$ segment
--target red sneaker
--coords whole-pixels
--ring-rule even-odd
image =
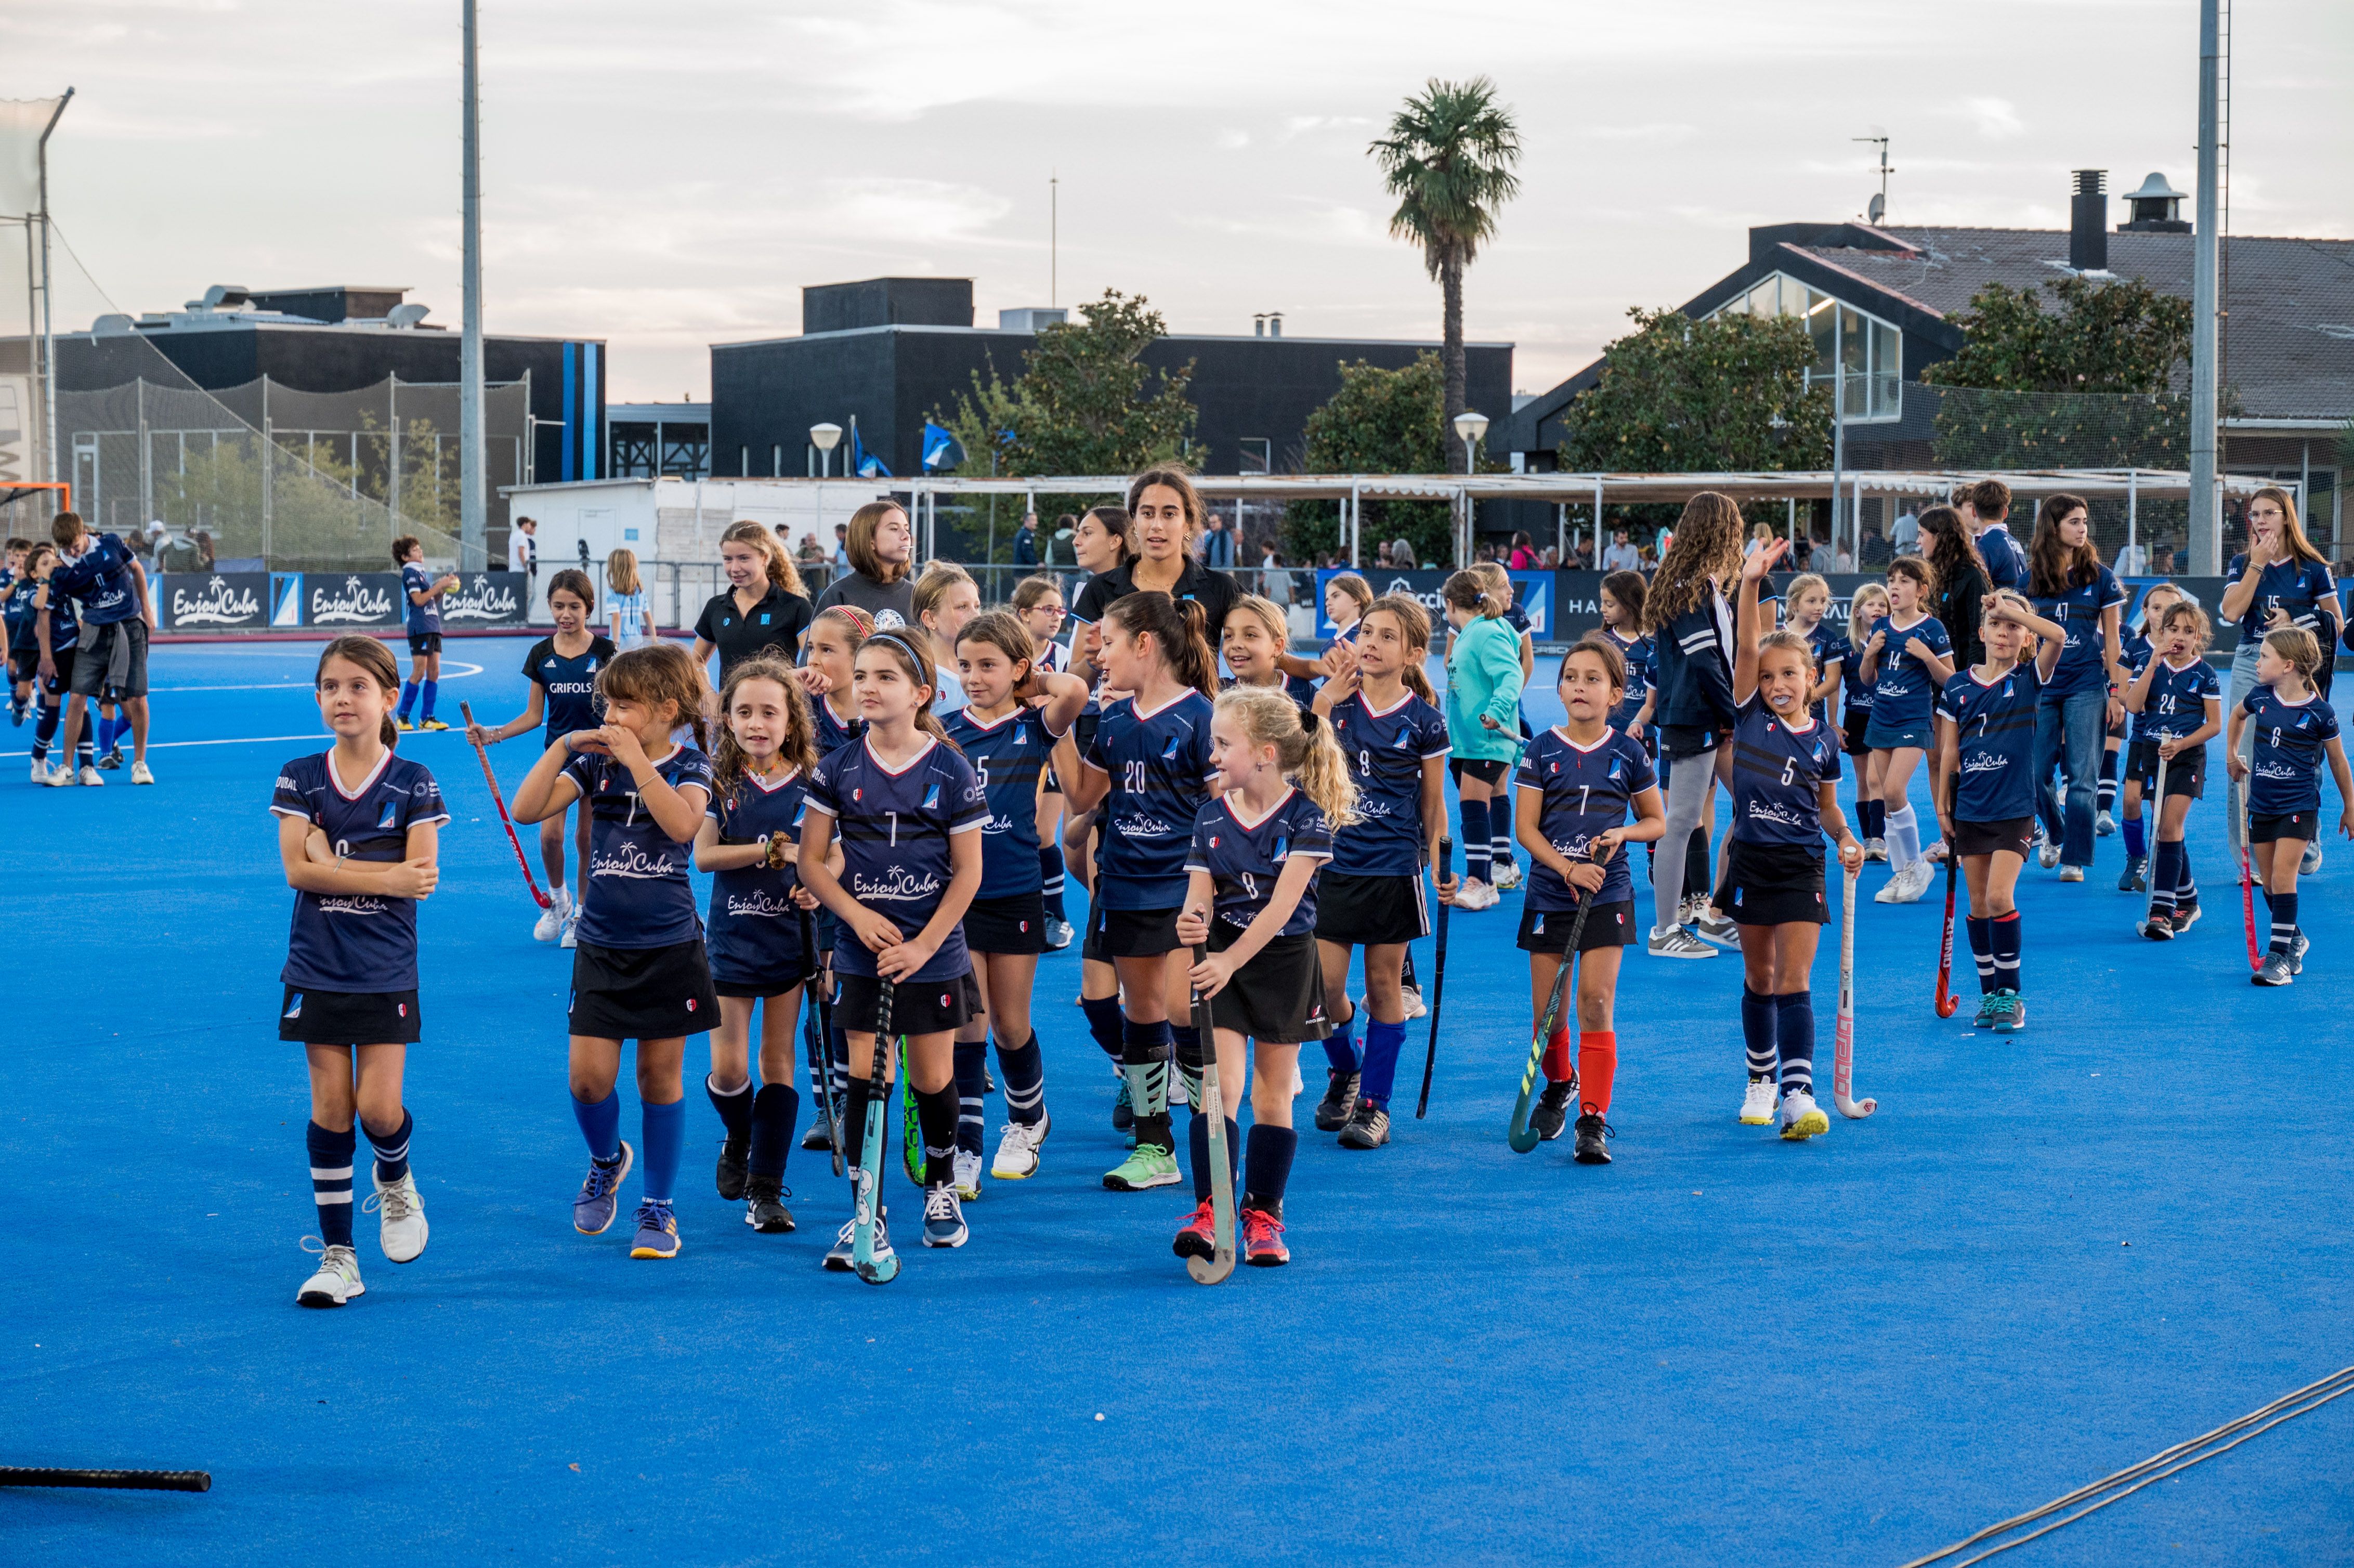
[[[1196,1257],[1206,1261],[1214,1259],[1214,1219],[1213,1203],[1205,1199],[1199,1203],[1173,1239],[1172,1250],[1179,1257]]]
[[[1282,1239],[1285,1228],[1282,1223],[1262,1210],[1244,1208],[1240,1215],[1244,1236],[1245,1261],[1255,1266],[1280,1266],[1288,1263],[1290,1255]]]

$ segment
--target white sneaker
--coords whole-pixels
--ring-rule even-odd
[[[1884,837],[1873,837],[1864,842],[1864,861],[1872,863],[1886,863],[1889,857]]]
[[[1663,933],[1655,932],[1647,939],[1647,951],[1653,957],[1678,959],[1712,959],[1719,954],[1717,948],[1701,940],[1679,927]]]
[[[354,1249],[347,1245],[323,1245],[319,1249],[320,1266],[299,1288],[297,1299],[299,1305],[313,1308],[339,1307],[365,1292]],[[309,1244],[316,1238],[305,1237],[302,1244],[304,1252],[313,1250]]]
[[[1522,878],[1522,870],[1517,861],[1504,863],[1496,869],[1492,886],[1499,891],[1509,891],[1521,885]]]
[[[50,782],[50,769],[44,760],[36,759],[30,763],[30,782],[35,785],[45,786]]]
[[[1827,1133],[1829,1127],[1828,1117],[1818,1106],[1811,1096],[1802,1091],[1795,1091],[1782,1098],[1780,1115],[1782,1139],[1788,1140],[1802,1140]]]
[[[1460,885],[1456,899],[1456,906],[1466,911],[1477,911],[1491,907],[1500,901],[1500,895],[1492,885],[1483,881],[1467,878]]]
[[[551,944],[560,939],[570,906],[569,891],[561,887],[551,890],[549,905],[537,918],[533,930],[534,940]]]
[[[1751,1079],[1747,1084],[1739,1119],[1742,1124],[1760,1126],[1771,1124],[1775,1118],[1776,1087],[1772,1077]]]
[[[2060,845],[2047,840],[2038,845],[2037,853],[2038,863],[2041,868],[2049,870],[2059,864],[2062,852]]]
[[[1907,872],[1902,868],[1891,874],[1889,880],[1873,895],[1874,902],[1882,904],[1893,904],[1904,901],[1900,897],[1902,887],[1907,877]]]
[[[80,770],[80,783],[85,787],[102,787],[106,781],[94,765],[83,765]]]
[[[2308,842],[2301,858],[2299,875],[2309,876],[2318,872],[2323,861],[2323,847],[2318,839]]]
[[[569,909],[562,920],[559,946],[563,948],[569,949],[577,948],[577,928],[580,916],[580,909],[576,906]]]
[[[60,788],[75,786],[79,781],[74,770],[69,765],[59,764],[51,768],[43,781],[48,786]]]
[[[1918,902],[1930,885],[1935,874],[1933,868],[1925,860],[1915,860],[1898,876],[1891,879],[1893,884],[1901,884],[1898,895],[1893,902],[1909,904]]]
[[[388,1186],[376,1179],[373,1194],[364,1202],[363,1210],[380,1210],[380,1245],[387,1260],[400,1265],[413,1260],[426,1249],[429,1229],[412,1173],[405,1173],[400,1181]]]
[[[155,781],[154,775],[148,764],[143,760],[133,760],[130,770],[131,781],[135,785],[153,785]]]
[[[1409,1021],[1426,1016],[1429,1009],[1418,986],[1401,986],[1401,998],[1405,1019]],[[1359,1007],[1368,1019],[1372,1017],[1369,998],[1360,997]]]
[[[2115,822],[2112,812],[2105,810],[2097,814],[2094,830],[2097,837],[2112,837],[2116,830]]]
[[[981,1158],[979,1153],[960,1149],[953,1157],[953,1183],[959,1199],[963,1202],[977,1201],[981,1195]]]
[[[2059,871],[2057,880],[2062,883],[2083,883],[2085,879],[2084,867],[2069,865],[2061,867]]]
[[[1009,1121],[1002,1129],[1001,1141],[990,1169],[991,1177],[1002,1180],[1022,1180],[1035,1174],[1039,1167],[1039,1150],[1047,1136],[1051,1124],[1051,1116],[1044,1116],[1035,1126]],[[960,1167],[960,1181],[963,1174]]]

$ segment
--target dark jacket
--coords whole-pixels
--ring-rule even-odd
[[[1966,564],[1956,581],[1941,585],[1933,614],[1949,634],[1955,670],[1969,668],[1982,661],[1984,655],[1981,633],[1983,599],[1992,590],[1986,577],[1974,561]]]
[[[1032,567],[1040,564],[1036,549],[1037,530],[1030,528],[1017,529],[1013,546],[1013,561],[1016,566]]]
[[[1653,633],[1657,667],[1655,683],[1660,694],[1655,720],[1660,725],[1724,731],[1733,728],[1736,716],[1724,623],[1718,620],[1712,594]]]

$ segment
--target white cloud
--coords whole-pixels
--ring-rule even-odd
[[[1963,100],[1961,108],[1981,137],[1990,140],[2007,140],[2025,133],[2025,129],[2012,103],[2009,100],[1988,97],[1975,97]]]

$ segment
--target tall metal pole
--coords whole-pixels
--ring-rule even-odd
[[[2193,291],[2192,376],[2190,440],[2189,571],[2200,575],[2217,575],[2221,569],[2221,545],[2217,487],[2219,203],[2218,92],[2219,69],[2219,0],[2200,0],[2196,204]]]
[[[40,207],[40,268],[42,303],[42,354],[46,436],[44,441],[48,482],[59,482],[52,301],[54,290],[50,261],[50,219],[48,192],[46,144],[76,90],[69,86],[43,132],[37,146],[38,190]]]
[[[487,567],[486,446],[483,401],[483,356],[482,325],[478,37],[476,0],[462,0],[462,319],[461,379],[461,485],[460,506],[461,569],[479,571]]]

